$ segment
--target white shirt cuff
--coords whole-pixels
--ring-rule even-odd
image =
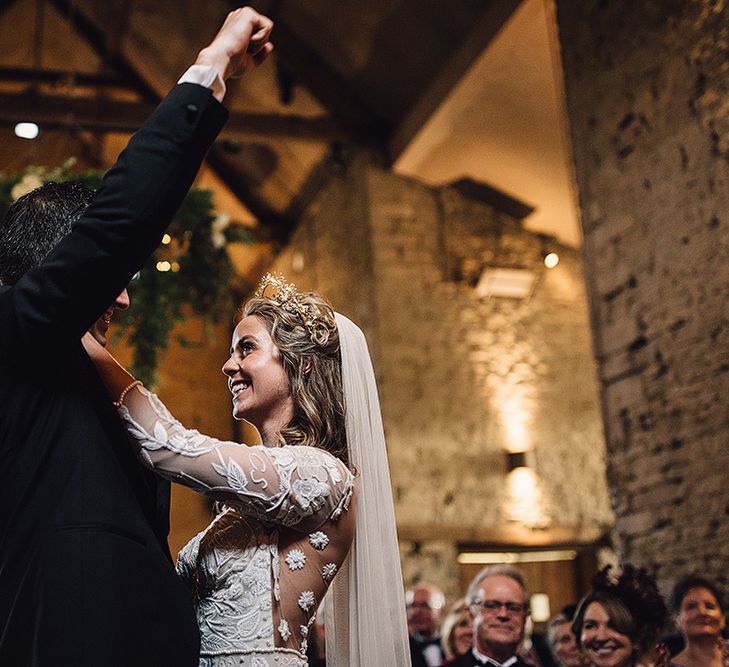
[[[182,76],[178,81],[178,84],[185,83],[194,83],[209,88],[218,99],[222,101],[223,96],[225,95],[226,89],[225,83],[216,68],[210,65],[192,65]]]

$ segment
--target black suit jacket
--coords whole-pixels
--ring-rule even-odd
[[[11,286],[0,287],[0,665],[25,666],[76,665],[193,667],[198,662],[199,636],[189,594],[175,574],[167,546],[169,488],[137,463],[101,381],[79,342],[82,335],[114,299],[157,246],[165,228],[191,184],[204,155],[226,119],[226,112],[207,89],[191,83],[176,86],[129,144],[109,173],[83,218],[38,267]]]
[[[448,663],[448,667],[484,667],[484,664],[476,658],[471,650],[452,662]],[[521,658],[517,658],[517,661],[510,666],[512,667],[532,667]]]

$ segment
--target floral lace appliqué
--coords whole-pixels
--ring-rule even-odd
[[[282,618],[279,623],[278,630],[282,639],[286,642],[290,638],[291,634],[288,624],[286,620]]]
[[[291,571],[302,569],[304,567],[306,560],[306,556],[301,550],[297,549],[292,549],[285,557],[285,561]]]
[[[294,481],[291,488],[294,500],[305,513],[312,514],[322,508],[330,491],[329,485],[313,478],[307,478]]]
[[[301,609],[308,612],[315,604],[315,599],[313,591],[305,591],[300,594],[298,600],[298,604]]]
[[[328,583],[334,576],[337,571],[337,567],[335,563],[328,563],[322,567],[322,577],[324,581]]]
[[[324,532],[320,531],[315,532],[310,534],[308,539],[310,543],[315,549],[319,550],[323,550],[329,543],[329,538]]]

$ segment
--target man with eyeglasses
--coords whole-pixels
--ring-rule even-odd
[[[434,585],[426,582],[421,582],[406,591],[405,595],[412,667],[439,667],[443,664],[444,654],[441,644],[440,625],[445,604],[445,597],[441,589]]]
[[[523,575],[517,568],[507,565],[496,565],[486,567],[478,573],[469,586],[466,596],[473,622],[473,649],[450,664],[449,667],[532,667],[516,654],[524,638],[525,623],[529,613],[528,592]]]

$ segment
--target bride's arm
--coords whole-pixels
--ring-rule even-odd
[[[352,488],[352,476],[342,462],[319,448],[290,446],[269,448],[218,440],[185,427],[173,417],[161,401],[138,382],[100,345],[89,335],[85,335],[82,342],[96,367],[112,400],[118,409],[141,461],[159,475],[236,506],[241,511],[263,520],[295,526],[301,523],[308,528],[322,523],[333,514],[345,507]]]

